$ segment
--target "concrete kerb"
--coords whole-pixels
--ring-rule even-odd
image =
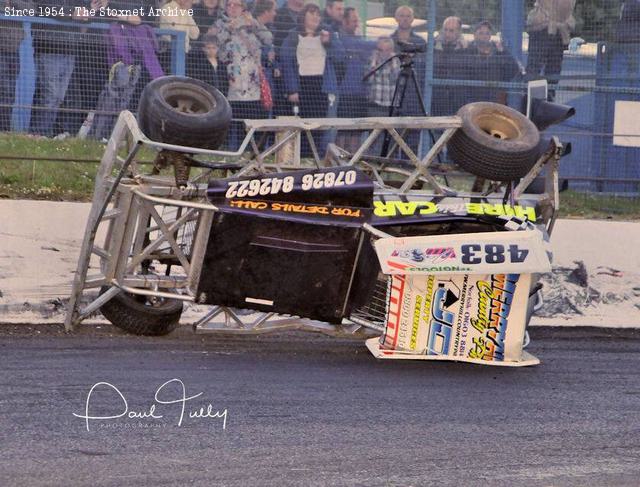
[[[554,272],[543,277],[545,302],[542,309],[532,321],[534,326],[587,326],[613,328],[640,328],[640,223],[585,220],[559,220],[551,240],[554,257]],[[64,321],[65,304],[68,299],[90,205],[82,203],[18,200],[0,200],[0,323],[42,323],[59,324]],[[185,322],[195,321],[199,315],[197,308],[193,307],[182,317]],[[89,324],[107,322],[100,316],[86,320]]]

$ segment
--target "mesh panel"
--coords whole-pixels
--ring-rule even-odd
[[[365,321],[379,327],[384,330],[386,323],[388,310],[390,278],[380,273],[373,293],[369,300],[367,305],[353,311],[350,318]]]

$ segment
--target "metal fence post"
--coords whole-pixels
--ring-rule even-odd
[[[185,76],[185,68],[186,64],[185,60],[186,56],[185,47],[185,39],[186,33],[181,31],[172,31],[173,35],[175,36],[172,41],[172,74],[181,76]]]
[[[423,98],[427,115],[431,115],[432,95],[432,85],[434,74],[434,51],[437,9],[437,0],[430,0],[428,14],[428,36],[427,49],[425,61],[425,74],[423,90]],[[427,135],[429,133],[423,130],[420,135],[419,152],[421,158],[425,156],[431,146],[431,141]]]
[[[592,137],[591,144],[591,154],[593,155],[592,164],[597,176],[602,177],[606,177],[605,156],[606,152],[604,138],[600,136]],[[593,113],[598,115],[594,117],[594,130],[602,134],[607,130],[605,113],[607,108],[605,99],[608,95],[602,92],[595,91],[593,94]],[[606,56],[607,47],[606,43],[598,43],[597,47],[596,58],[595,87],[611,84],[606,79],[609,74],[609,69],[607,69]],[[603,190],[603,182],[598,180],[595,184],[595,190],[599,192]]]
[[[31,115],[31,108],[35,91],[36,81],[36,68],[32,43],[31,24],[28,18],[24,18],[23,26],[24,30],[24,38],[19,48],[19,59],[20,64],[19,73],[16,78],[15,97],[14,107],[12,111],[12,130],[20,132],[24,132],[29,131]]]
[[[524,0],[503,0],[501,7],[502,42],[511,55],[520,62],[523,63],[522,40],[524,28],[524,21],[525,17]]]
[[[522,46],[523,33],[525,25],[525,17],[524,0],[503,0],[501,6],[501,35],[504,48],[520,63],[521,69],[524,69],[523,53]],[[517,109],[521,108],[522,98],[520,94],[511,92],[507,94],[507,104]]]
[[[362,30],[362,35],[365,36],[367,35],[367,30],[366,25],[368,17],[368,0],[360,0],[358,7],[358,12],[361,20]]]

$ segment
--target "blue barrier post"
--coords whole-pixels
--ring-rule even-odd
[[[598,133],[602,134],[608,131],[606,114],[607,110],[607,101],[606,97],[611,96],[605,93],[595,92],[593,100],[594,106],[593,113],[598,115],[594,117],[595,126],[594,130]],[[605,139],[600,136],[592,137],[592,157],[597,162],[593,165],[598,168],[595,176],[606,177],[606,146]],[[604,85],[608,86],[610,82],[606,80],[609,73],[607,66],[607,43],[598,43],[597,47],[596,62],[596,77],[595,82],[596,86]],[[603,192],[603,183],[599,181],[596,184],[596,191]]]
[[[523,62],[522,41],[522,36],[524,29],[525,15],[524,0],[503,0],[501,8],[502,24],[502,41],[505,48],[511,55],[521,63]]]
[[[437,8],[437,0],[430,0],[429,6],[428,33],[427,51],[425,61],[425,74],[423,90],[423,99],[427,115],[431,115],[432,95],[432,86],[434,75],[434,52]],[[419,153],[421,157],[425,156],[431,146],[431,141],[427,134],[429,133],[423,130],[420,135]]]
[[[29,130],[31,117],[31,108],[35,91],[36,81],[36,69],[32,44],[31,24],[28,17],[25,17],[23,25],[24,31],[24,38],[19,48],[19,59],[20,64],[19,73],[16,79],[15,96],[14,107],[12,111],[12,120],[11,125],[13,131],[22,132],[26,132]]]
[[[184,76],[186,71],[185,37],[186,33],[182,31],[171,31],[174,36],[172,40],[172,64],[171,68],[174,75]],[[160,29],[159,32],[163,32]]]
[[[525,17],[524,0],[503,0],[501,8],[502,25],[501,32],[502,42],[505,50],[508,52],[523,66],[522,38],[525,25]],[[510,91],[507,95],[507,104],[513,108],[520,109],[522,102],[522,95]]]

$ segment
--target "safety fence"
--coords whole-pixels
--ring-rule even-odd
[[[639,197],[640,187],[640,123],[637,114],[640,107],[640,1],[537,2],[433,0],[428,3],[429,13],[425,31],[437,31],[432,44],[433,76],[427,66],[425,81],[425,93],[432,97],[430,105],[433,112],[454,112],[461,104],[482,98],[505,103],[524,112],[527,81],[543,78],[549,81],[549,99],[575,107],[577,116],[547,131],[572,144],[572,153],[563,160],[560,173],[568,180],[572,189],[589,192],[603,192],[619,196]],[[458,42],[465,45],[461,50],[455,42],[444,48],[448,16],[459,16],[464,24]],[[491,54],[483,57],[483,62],[473,57],[484,33],[491,33]],[[558,4],[556,24],[548,22],[538,5]],[[490,29],[485,28],[482,21],[489,19]]]
[[[36,6],[32,12],[5,10],[0,22],[0,131],[28,132],[49,137],[72,135],[101,140],[108,137],[119,110],[134,109],[147,81],[166,74],[188,75],[216,86],[229,97],[235,120],[297,115],[304,117],[349,117],[422,114],[421,97],[427,114],[447,116],[471,101],[496,101],[524,111],[527,80],[547,78],[550,99],[576,107],[577,116],[550,130],[572,145],[572,153],[563,160],[561,174],[574,190],[639,198],[640,189],[640,71],[640,7],[637,2],[578,1],[565,30],[559,20],[553,33],[537,16],[532,0],[433,0],[413,2],[413,12],[390,0],[378,6],[361,2],[331,2],[316,9],[300,3],[304,16],[287,8],[299,2],[293,1],[279,7],[269,0],[257,0],[251,5],[235,0],[219,6],[217,0],[202,0],[202,5],[192,5],[190,0],[175,1],[163,6],[146,1],[113,3],[93,2],[95,12],[76,10],[66,1],[62,14]],[[364,133],[326,134],[320,148],[335,140],[342,146],[356,145]],[[428,133],[407,134],[408,144],[425,154],[432,140]],[[234,126],[227,145],[234,149],[241,137],[241,125]],[[391,107],[394,92],[407,84],[403,101]],[[365,19],[376,11],[383,12],[381,17]]]

